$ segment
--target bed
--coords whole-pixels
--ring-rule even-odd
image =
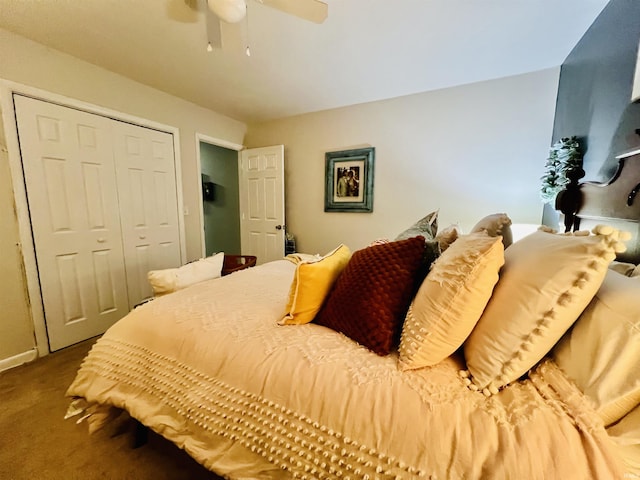
[[[454,227],[437,229],[437,212],[433,212],[390,241],[385,239],[353,252],[343,244],[323,256],[298,254],[183,288],[142,305],[111,327],[89,352],[67,393],[71,400],[68,415],[84,420],[94,432],[124,412],[174,443],[207,468],[228,479],[331,478],[357,479],[594,478],[640,478],[640,310],[637,300],[640,289],[640,270],[631,258],[619,261],[629,237],[606,222],[589,232],[558,234],[542,229],[512,244],[507,214],[489,215],[465,235]]]

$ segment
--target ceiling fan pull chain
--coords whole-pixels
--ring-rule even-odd
[[[250,46],[249,45],[250,41],[249,20],[249,10],[248,5],[245,5],[246,9],[245,22],[245,28],[246,44],[245,53],[247,57],[251,56]]]

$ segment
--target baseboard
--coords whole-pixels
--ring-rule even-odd
[[[0,372],[13,368],[32,361],[36,359],[38,355],[37,349],[33,349],[14,356],[3,359],[0,359]]]

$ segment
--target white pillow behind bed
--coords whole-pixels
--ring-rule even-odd
[[[640,277],[628,277],[609,269],[600,289],[575,324],[572,330],[566,334],[553,351],[554,360],[588,397],[592,399],[598,412],[606,425],[612,425],[640,403]]]
[[[212,256],[201,259],[176,268],[149,271],[147,277],[156,297],[176,291],[196,283],[211,279],[220,277],[224,261],[224,252],[220,252]]]

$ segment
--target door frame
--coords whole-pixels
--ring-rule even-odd
[[[172,134],[173,140],[178,207],[178,217],[180,245],[180,254],[182,262],[186,262],[186,242],[184,218],[183,187],[181,171],[180,140],[178,128],[103,107],[15,82],[0,79],[0,104],[9,160],[19,234],[20,250],[22,254],[29,306],[38,356],[44,356],[50,353],[41,291],[34,244],[32,236],[32,227],[28,207],[28,203],[19,144],[13,95],[17,94],[99,115]]]
[[[240,169],[240,151],[245,148],[243,145],[237,144],[196,132],[195,136],[196,154],[196,165],[199,179],[202,171],[200,148],[200,144],[204,143],[217,146],[238,152],[237,155],[237,168]],[[202,258],[206,257],[206,243],[204,227],[204,206],[203,202],[202,189],[198,188],[199,210],[200,237],[201,249],[201,256]]]

